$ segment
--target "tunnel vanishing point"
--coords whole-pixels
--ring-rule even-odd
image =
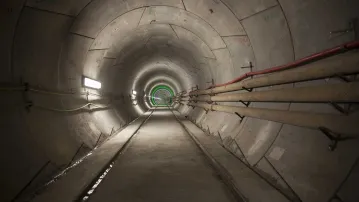
[[[359,70],[358,33],[359,1],[355,0],[2,0],[1,5],[1,66],[0,81],[2,142],[1,147],[0,202],[81,202],[230,202],[359,202],[359,107]]]

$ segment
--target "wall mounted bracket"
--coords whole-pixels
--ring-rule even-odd
[[[248,92],[252,92],[253,90],[253,88],[250,88],[242,87],[242,89],[248,91]]]
[[[337,148],[338,142],[353,139],[355,139],[355,137],[342,137],[342,135],[337,133],[335,133],[324,127],[319,127],[318,129],[332,142],[329,145],[329,149],[330,151],[334,151]]]
[[[219,131],[217,132],[220,139],[223,144],[224,139],[223,141],[223,139]]]
[[[346,28],[335,30],[329,32],[330,36],[330,38],[337,36],[339,36],[347,33],[354,32],[355,37],[357,35],[356,31],[357,33],[357,19],[355,18],[353,19],[352,19],[348,22],[348,26]]]
[[[350,111],[350,104],[348,108],[349,109],[346,109],[338,104],[334,102],[330,102],[331,106],[341,113],[345,115],[348,115]]]
[[[86,99],[88,103],[89,101],[89,92],[87,90],[86,95]]]
[[[27,100],[26,105],[25,107],[27,112],[30,112],[31,107],[33,106],[33,102],[32,101],[28,101]]]
[[[253,66],[252,62],[250,61],[248,66],[243,66],[239,68],[245,69],[248,68],[252,70]]]
[[[240,113],[235,112],[235,114],[241,118],[241,121],[246,117],[239,114]]]
[[[345,82],[351,82],[351,80],[346,77],[345,76],[336,74],[335,77],[336,77]]]
[[[251,104],[250,103],[248,100],[248,102],[244,102],[241,100],[238,101],[240,102],[247,107]]]
[[[338,202],[344,202],[336,193],[330,200],[330,202],[334,200],[336,200]]]
[[[212,86],[216,85],[214,83],[214,79],[212,78],[210,82],[205,82],[211,84]]]
[[[211,132],[208,125],[207,124],[207,129],[209,137],[211,134]]]

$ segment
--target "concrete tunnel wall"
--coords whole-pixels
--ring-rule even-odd
[[[216,84],[225,82],[249,71],[240,67],[253,63],[253,71],[287,63],[314,53],[355,39],[354,32],[330,36],[330,31],[346,28],[350,20],[359,16],[357,0],[338,1],[334,0],[296,0],[292,1],[276,0],[126,0],[80,0],[76,1],[66,0],[10,0],[2,2],[1,60],[2,64],[0,81],[4,83],[16,83],[27,82],[31,85],[52,90],[73,91],[83,91],[81,80],[83,75],[102,81],[103,86],[101,93],[112,94],[120,98],[113,101],[110,109],[87,113],[62,113],[36,109],[25,110],[23,93],[11,92],[1,94],[3,144],[0,155],[3,162],[1,178],[2,190],[7,190],[0,197],[0,201],[10,201],[47,161],[51,162],[33,185],[39,184],[57,171],[67,165],[81,144],[85,145],[78,156],[93,149],[101,133],[109,135],[112,129],[118,130],[148,109],[140,98],[137,106],[133,106],[128,94],[134,89],[142,95],[157,84],[168,84],[176,93],[198,85],[200,89],[208,87],[213,79]],[[288,189],[263,156],[267,157],[303,201],[327,201],[345,177],[358,155],[359,148],[356,141],[343,142],[334,153],[327,150],[328,140],[319,131],[251,118],[246,118],[240,123],[238,116],[217,112],[206,113],[198,108],[179,107],[180,111],[217,136],[219,131],[225,141],[235,140],[239,144],[230,146],[240,156],[238,145],[250,163],[271,180]],[[28,99],[39,105],[54,108],[72,108],[87,103],[85,96],[71,97],[30,94]],[[254,103],[255,107],[337,113],[331,106],[322,104]],[[258,89],[276,88],[313,85],[338,81],[334,79],[327,79]],[[343,187],[342,193],[352,197],[349,186]],[[97,96],[88,97],[106,106],[108,101],[98,100]]]

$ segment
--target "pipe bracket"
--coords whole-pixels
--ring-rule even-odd
[[[353,139],[355,139],[355,137],[342,137],[342,135],[334,132],[324,127],[319,127],[319,130],[332,142],[329,145],[329,149],[330,151],[334,151],[337,148],[338,142]]]
[[[219,131],[217,131],[218,135],[218,136],[220,139],[223,144],[223,142],[224,141]]]
[[[212,104],[210,110],[212,111],[216,111],[213,109],[213,105]]]
[[[248,68],[252,71],[253,66],[252,62],[249,62],[248,66],[243,66],[239,68],[245,69]]]
[[[215,96],[216,95],[213,91],[213,88],[210,89],[211,92],[207,95],[211,96]]]
[[[336,194],[329,200],[331,201],[335,200],[341,202],[345,202]]]
[[[241,100],[238,101],[240,102],[247,107],[250,105],[250,101],[246,102],[245,102]]]
[[[239,114],[240,113],[235,112],[235,114],[241,118],[241,121],[246,117]]]
[[[342,107],[338,104],[334,102],[330,102],[330,106],[331,104],[333,108],[334,108],[341,113],[345,115],[348,115],[350,111],[350,104],[348,108],[349,109],[344,109],[346,108]]]
[[[350,82],[353,81],[344,76],[343,75],[335,74],[335,78],[336,77],[345,82]]]
[[[242,89],[248,91],[248,92],[252,92],[253,90],[253,88],[250,88],[242,87]]]
[[[25,107],[27,112],[30,112],[31,107],[33,106],[33,102],[32,101],[28,101],[27,100],[26,105]]]
[[[207,126],[207,130],[209,137],[211,134],[211,132],[208,125]]]
[[[89,92],[87,90],[86,95],[86,99],[88,103],[89,101]]]

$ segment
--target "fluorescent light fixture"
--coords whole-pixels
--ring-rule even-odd
[[[101,83],[95,80],[88,78],[84,77],[84,86],[97,89],[101,89]]]

